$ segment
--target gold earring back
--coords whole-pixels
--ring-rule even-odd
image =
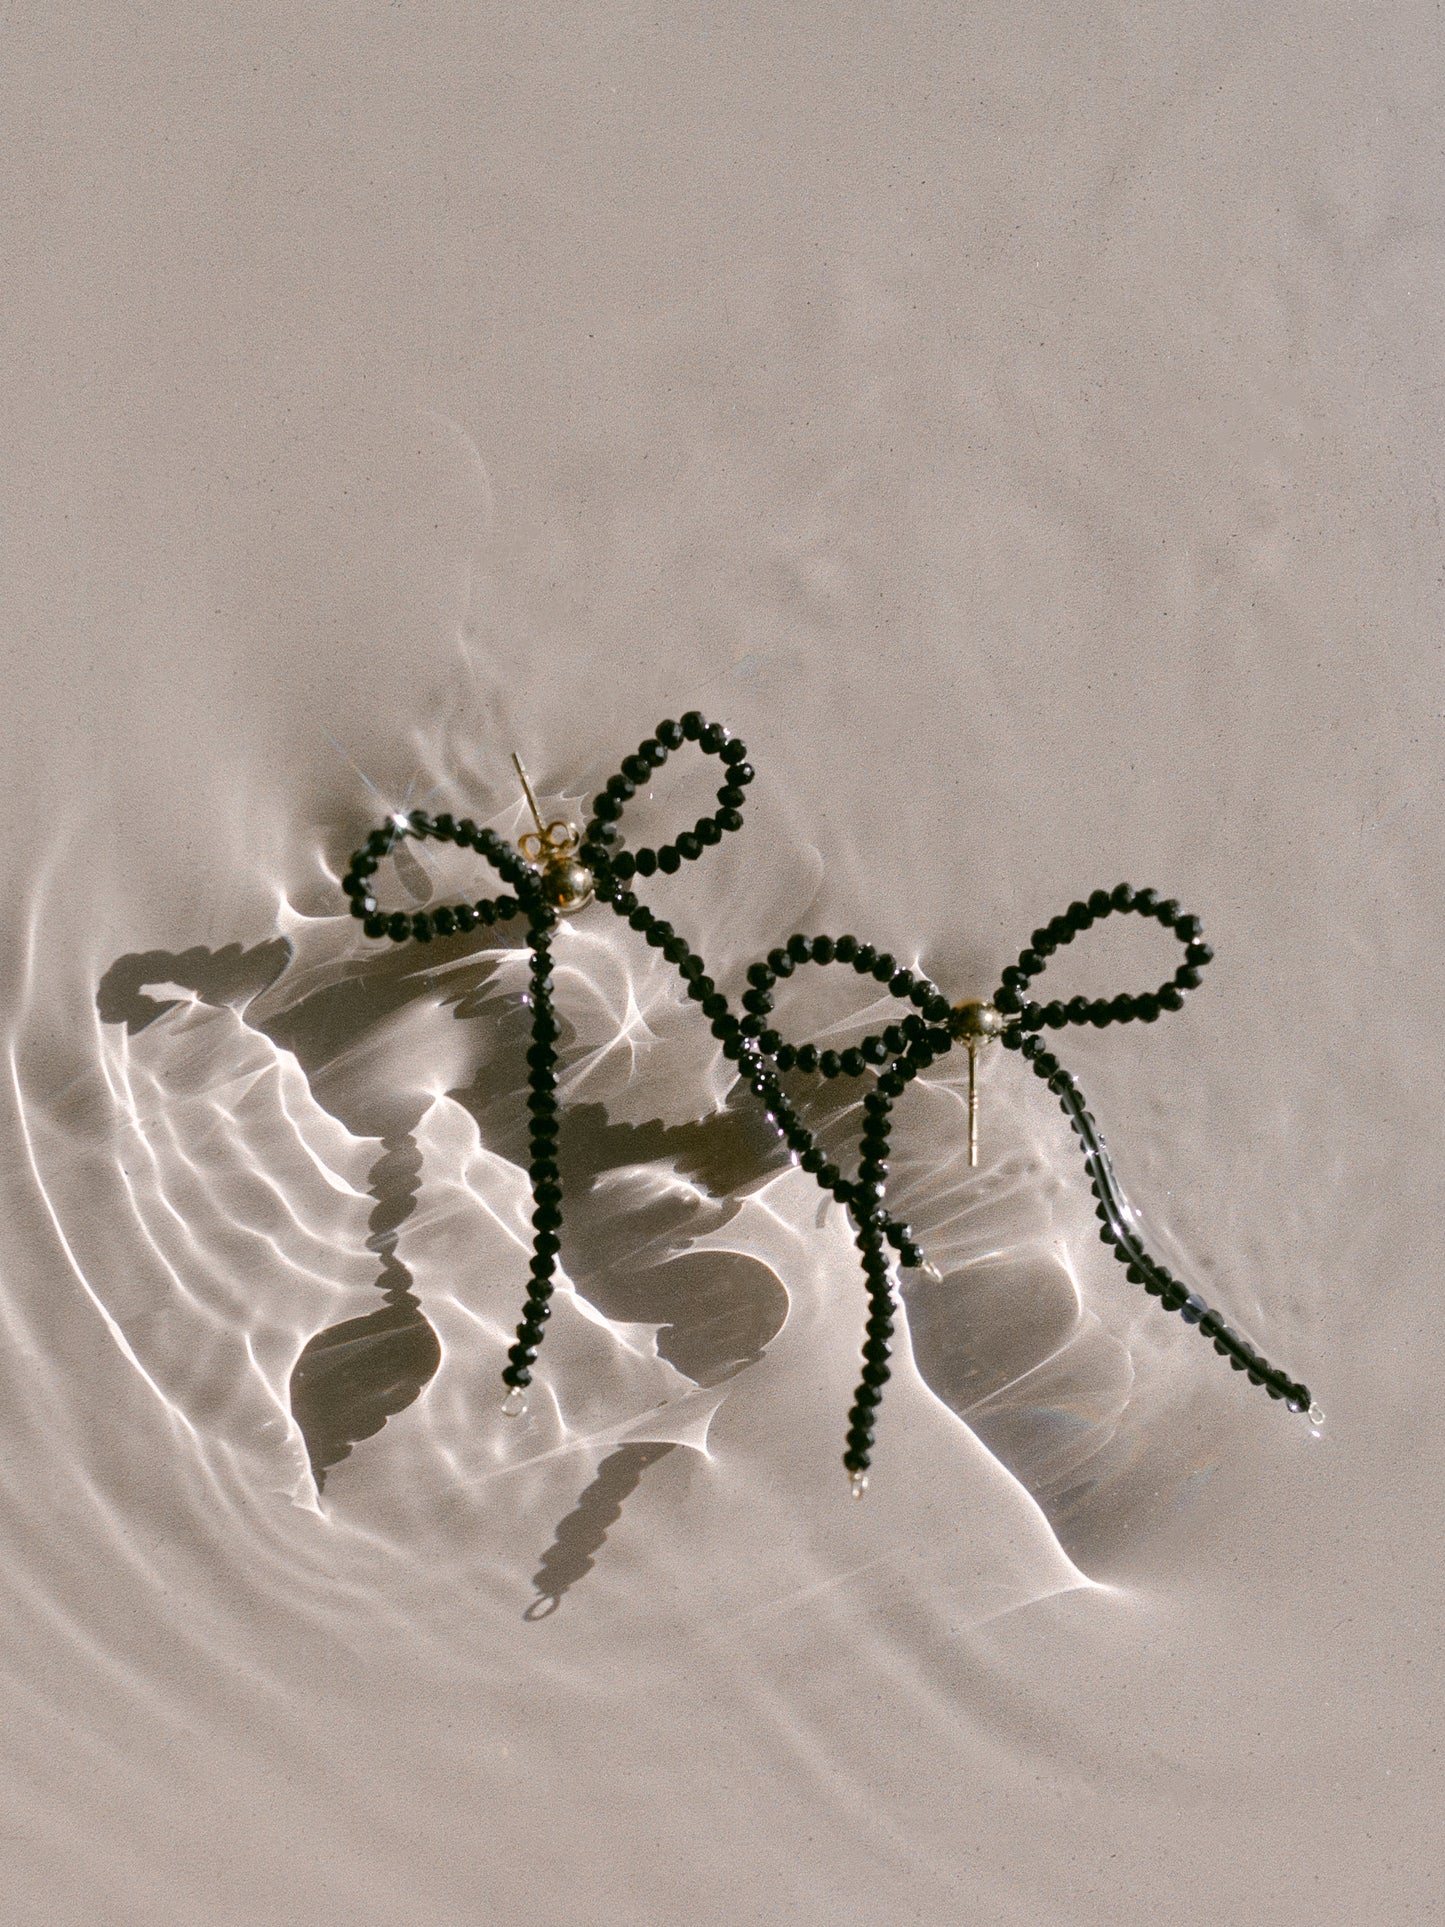
[[[520,756],[514,750],[511,757],[537,830],[519,838],[520,853],[540,872],[546,897],[560,915],[573,915],[593,900],[594,882],[591,872],[575,857],[582,838],[578,825],[563,819],[546,822]]]

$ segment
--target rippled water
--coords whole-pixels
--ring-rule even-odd
[[[869,1500],[851,1504],[839,1457],[865,1314],[845,1217],[788,1158],[660,958],[598,907],[559,933],[566,1277],[525,1417],[502,1416],[500,1372],[523,1290],[531,1200],[525,1176],[526,952],[475,937],[396,949],[368,944],[333,895],[308,913],[282,900],[272,934],[177,950],[129,950],[96,968],[50,934],[64,901],[50,869],[31,905],[32,956],[14,1024],[14,1100],[32,1197],[64,1259],[64,1275],[9,1307],[31,1419],[103,1525],[109,1553],[89,1577],[118,1615],[103,1637],[77,1627],[87,1666],[177,1731],[228,1721],[243,1745],[272,1719],[314,1728],[335,1749],[336,1690],[360,1668],[444,1744],[555,1769],[569,1726],[657,1708],[663,1753],[682,1736],[660,1710],[699,1669],[729,1682],[723,1732],[758,1722],[817,1776],[862,1787],[837,1735],[838,1710],[873,1676],[895,1735],[976,1715],[1007,1675],[979,1639],[1003,1617],[1062,1594],[1117,1592],[1106,1576],[1140,1503],[1174,1508],[1214,1468],[1242,1401],[1215,1356],[1126,1286],[1092,1239],[1091,1202],[1066,1129],[1015,1058],[984,1058],[984,1161],[968,1168],[962,1068],[923,1078],[901,1110],[889,1188],[935,1267],[904,1286],[908,1333],[886,1398]],[[761,929],[809,928],[821,860],[787,835],[766,784],[747,827],[689,876],[651,891],[726,976],[740,975],[738,898]],[[892,1008],[818,981],[779,1003],[793,1033],[842,1042]],[[463,860],[405,851],[392,886],[425,903]],[[69,1352],[78,1336],[126,1423],[94,1425]],[[844,1152],[856,1099],[823,1086],[809,1115]],[[942,1646],[970,1658],[947,1688],[934,1658]],[[774,852],[762,879],[748,841]]]
[[[1007,8],[683,18],[610,1],[546,18],[444,7],[4,15],[10,371],[3,542],[8,685],[0,1456],[5,1825],[0,1920],[88,1927],[435,1922],[1024,1924],[1438,1920],[1440,1419],[1438,1118],[1439,566],[1431,316],[1434,21],[1301,10],[1168,21]],[[1102,1246],[1068,1123],[1015,1057],[984,1060],[982,1163],[968,1167],[963,1057],[925,1074],[900,1108],[889,1190],[934,1268],[911,1276],[866,1499],[854,1504],[840,1463],[865,1308],[845,1218],[789,1160],[656,953],[599,907],[558,933],[566,1273],[525,1417],[503,1417],[500,1372],[525,1288],[525,965],[508,936],[373,946],[343,913],[337,878],[363,834],[396,807],[449,808],[518,831],[509,752],[573,812],[658,718],[696,705],[740,731],[759,770],[743,832],[648,892],[728,985],[791,930],[852,930],[925,967],[953,999],[984,991],[1042,918],[1127,875],[1198,910],[1219,957],[1184,1015],[1064,1041],[1154,1248],[1321,1400],[1325,1426],[1289,1417],[1130,1284]],[[1064,995],[1156,982],[1162,933],[1108,928],[1055,964]],[[845,1041],[880,1015],[832,971],[779,997],[788,1032]],[[470,882],[460,852],[399,851],[388,899],[417,906]],[[680,756],[628,813],[639,837],[691,820],[703,780]],[[806,1112],[827,1145],[857,1142],[852,1096],[828,1085]]]

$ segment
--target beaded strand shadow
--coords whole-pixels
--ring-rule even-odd
[[[961,1042],[969,1049],[971,1133],[973,1055],[992,1036],[1022,1056],[1057,1098],[1079,1141],[1104,1241],[1133,1282],[1205,1335],[1230,1365],[1292,1411],[1323,1418],[1306,1387],[1275,1366],[1149,1253],[1082,1092],[1039,1033],[1075,1025],[1149,1022],[1181,1008],[1213,954],[1197,919],[1151,889],[1097,890],[1036,930],[988,1003],[950,1004],[935,983],[853,936],[795,935],[748,967],[738,1015],[686,939],[638,899],[632,882],[675,872],[742,825],[742,808],[754,774],[742,743],[695,711],[659,724],[597,795],[586,829],[543,823],[517,847],[472,821],[411,810],[372,833],[353,858],[342,886],[368,938],[423,942],[524,917],[530,955],[531,1043],[527,1053],[533,1250],[523,1311],[502,1377],[508,1389],[504,1412],[521,1412],[550,1314],[562,1224],[556,1084],[558,1026],[551,998],[551,944],[558,918],[602,901],[673,965],[725,1053],[799,1163],[849,1213],[868,1294],[861,1371],[849,1414],[843,1462],[857,1497],[866,1489],[878,1411],[888,1377],[896,1308],[887,1247],[910,1270],[927,1262],[910,1228],[888,1212],[885,1200],[892,1111],[911,1081]],[[1105,1000],[1035,1001],[1025,994],[1052,956],[1095,923],[1120,912],[1151,917],[1184,945],[1183,962],[1157,990]],[[848,966],[911,1008],[899,1020],[842,1051],[788,1043],[769,1023],[776,983],[809,964]],[[410,914],[381,910],[372,881],[380,862],[402,837],[448,841],[479,852],[514,893]],[[658,848],[622,849],[619,820],[638,789],[688,741],[724,765],[717,810]],[[822,1151],[782,1085],[785,1074],[875,1079],[863,1097],[857,1169],[850,1178]],[[518,763],[534,815],[535,800]]]

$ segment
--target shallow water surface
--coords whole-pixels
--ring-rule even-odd
[[[815,1923],[1424,1922],[1439,1918],[1439,1337],[1429,1310],[1445,1237],[1435,1172],[1439,566],[1418,291],[1439,268],[1424,189],[1423,13],[1391,42],[1340,10],[1154,24],[1004,8],[698,20],[607,4],[532,19],[462,8],[51,17],[22,4],[5,17],[17,333],[4,540],[12,653],[0,1294],[7,1840],[0,1917],[20,1923]],[[931,1265],[899,1280],[903,1314],[866,1498],[855,1504],[840,1462],[866,1312],[848,1222],[789,1157],[657,953],[598,905],[557,934],[564,1274],[525,1415],[504,1417],[500,1376],[527,1275],[526,954],[504,929],[398,947],[366,941],[338,891],[349,852],[396,808],[454,809],[519,835],[514,748],[551,808],[575,814],[657,719],[696,706],[738,730],[759,772],[740,833],[645,891],[729,988],[791,931],[857,931],[961,997],[985,993],[1037,925],[1096,887],[1151,882],[1201,914],[1218,958],[1179,1016],[1061,1036],[1153,1249],[1321,1401],[1322,1426],[1272,1403],[1112,1263],[1067,1120],[1016,1056],[981,1061],[983,1156],[969,1167],[963,1053],[927,1071],[900,1105],[888,1189]],[[1173,968],[1165,934],[1117,918],[1052,963],[1048,994],[1108,996]],[[840,1046],[886,1012],[840,970],[779,987],[780,1027]],[[387,903],[410,908],[482,889],[458,850],[423,844],[384,865]],[[667,836],[711,797],[681,753],[628,810],[628,834]],[[857,1087],[798,1083],[808,1121],[840,1156],[858,1141]]]

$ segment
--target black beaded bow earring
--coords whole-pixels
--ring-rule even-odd
[[[743,744],[696,712],[660,723],[597,796],[587,826],[544,821],[520,760],[516,764],[536,826],[517,847],[470,820],[412,810],[372,833],[353,859],[342,886],[368,937],[423,942],[523,917],[530,953],[531,1046],[528,1050],[533,1253],[523,1314],[502,1377],[509,1390],[502,1410],[520,1415],[551,1309],[562,1222],[556,1083],[558,1025],[551,1000],[551,944],[557,921],[596,900],[609,906],[672,964],[721,1045],[804,1170],[850,1212],[869,1298],[860,1379],[851,1408],[843,1461],[857,1498],[864,1493],[896,1321],[888,1246],[904,1268],[924,1266],[924,1251],[885,1206],[891,1111],[912,1080],[960,1042],[969,1053],[969,1162],[977,1159],[977,1056],[994,1040],[1022,1055],[1057,1098],[1080,1144],[1103,1239],[1132,1281],[1201,1332],[1230,1365],[1292,1411],[1323,1419],[1307,1388],[1273,1365],[1149,1253],[1078,1084],[1045,1044],[1041,1032],[1081,1024],[1148,1023],[1180,1007],[1213,954],[1197,919],[1151,889],[1097,890],[1037,930],[990,1000],[952,1004],[930,980],[857,938],[795,935],[748,968],[738,1016],[686,939],[638,900],[633,880],[672,874],[742,824],[741,806],[754,775]],[[1183,944],[1183,962],[1158,990],[1106,1000],[1035,1001],[1025,994],[1055,951],[1115,912],[1151,916]],[[775,984],[803,965],[837,962],[884,987],[910,1010],[899,1020],[842,1052],[788,1043],[768,1023]],[[514,893],[412,914],[382,912],[371,881],[381,860],[404,836],[452,841],[480,853]],[[688,740],[724,766],[717,809],[661,847],[623,851],[617,826],[627,801]],[[859,1160],[852,1178],[826,1157],[794,1108],[781,1080],[794,1074],[873,1078],[863,1098]]]

